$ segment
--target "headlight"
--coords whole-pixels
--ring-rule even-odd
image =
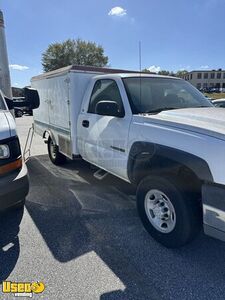
[[[0,159],[6,159],[10,157],[10,151],[8,145],[0,145]]]

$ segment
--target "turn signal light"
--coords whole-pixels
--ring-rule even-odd
[[[2,166],[0,166],[0,175],[3,175],[4,174],[20,168],[22,168],[22,158],[19,159],[15,161]]]

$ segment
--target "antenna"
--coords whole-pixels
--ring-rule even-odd
[[[140,73],[141,75],[142,67],[142,52],[141,45],[141,41],[139,41],[139,67]]]
[[[139,41],[139,64],[140,80],[140,107],[142,102],[141,99],[142,101],[142,82],[141,78],[142,72],[142,54],[141,41]]]

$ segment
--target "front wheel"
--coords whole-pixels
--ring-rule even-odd
[[[66,161],[66,156],[65,156],[61,153],[59,151],[58,146],[54,144],[51,138],[49,136],[48,143],[48,151],[49,157],[53,164],[57,165],[61,165],[65,163]]]
[[[201,223],[201,212],[199,204],[196,198],[191,197],[191,194],[186,191],[182,185],[178,183],[180,181],[169,178],[163,178],[159,176],[148,176],[142,180],[138,187],[137,194],[137,207],[140,217],[145,228],[155,240],[169,248],[176,248],[184,245],[193,239],[199,230]]]

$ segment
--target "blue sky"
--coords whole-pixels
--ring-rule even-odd
[[[79,38],[96,42],[104,47],[106,55],[108,55],[110,66],[116,68],[139,69],[138,55],[138,41],[142,41],[142,68],[174,70],[189,69],[225,68],[225,0],[141,0],[137,1],[125,0],[118,1],[114,0],[66,0],[62,1],[56,0],[0,0],[0,6],[5,16],[7,42],[12,84],[21,87],[29,83],[32,76],[42,72],[41,55],[50,43],[62,41],[69,38]]]

